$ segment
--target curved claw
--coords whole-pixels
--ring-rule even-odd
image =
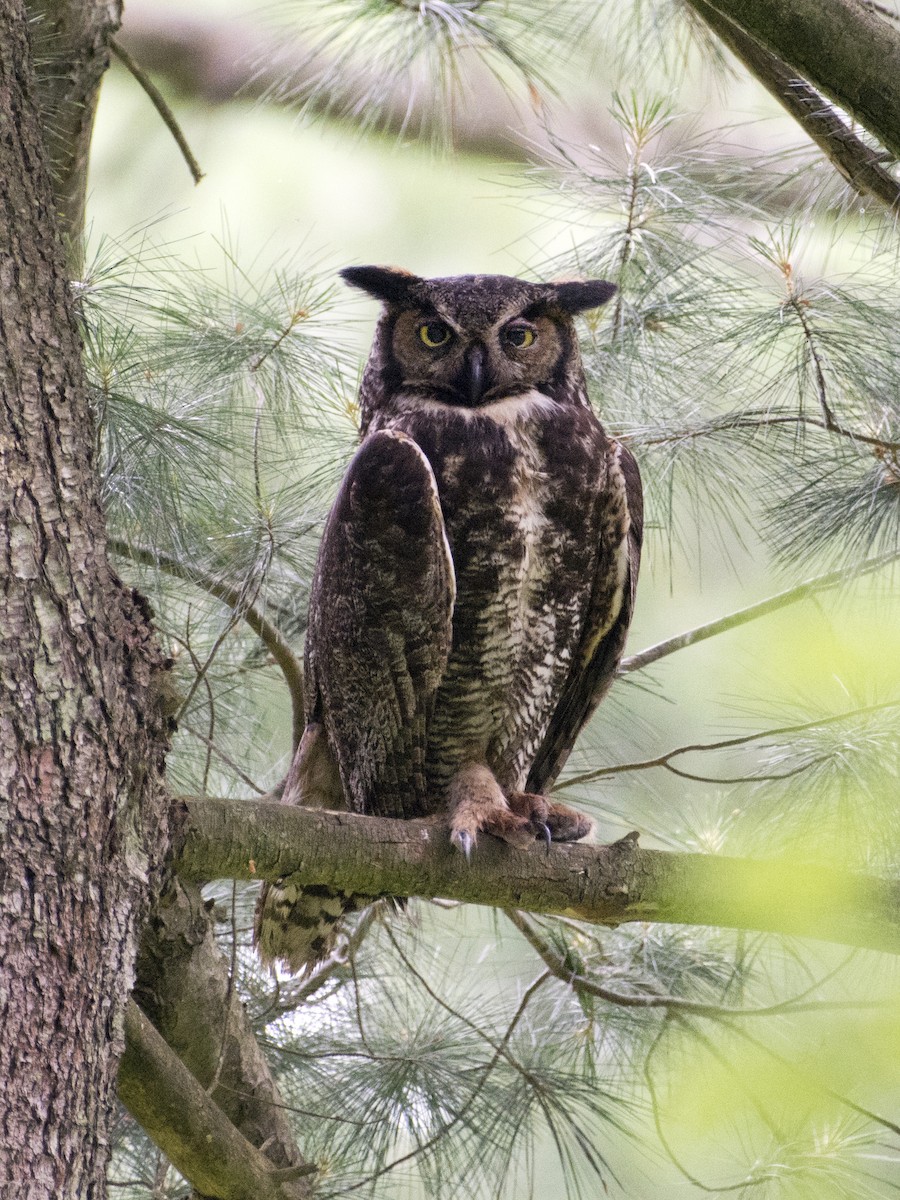
[[[466,830],[455,830],[451,836],[451,842],[461,850],[468,862],[471,858],[471,854],[475,844],[475,840]]]
[[[552,838],[549,826],[544,822],[540,822],[538,826],[540,835],[545,841],[547,855],[550,851]]]

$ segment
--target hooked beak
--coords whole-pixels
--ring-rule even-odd
[[[466,359],[467,373],[467,387],[469,403],[474,406],[478,404],[484,393],[484,373],[486,354],[484,347],[476,345],[469,353]]]

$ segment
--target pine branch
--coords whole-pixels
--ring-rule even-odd
[[[722,783],[745,782],[759,777],[751,777],[734,780],[709,780],[671,767],[670,762],[672,758],[688,754],[732,749],[769,738],[777,738],[831,725],[892,708],[900,707],[900,699],[860,707],[841,713],[789,725],[705,743],[694,743],[681,746],[650,759],[618,764],[593,770],[568,778],[553,788],[555,792],[610,776],[660,767],[664,767],[685,778]],[[766,778],[787,778],[798,773],[796,769],[779,776],[770,776]]]
[[[176,119],[161,93],[140,65],[116,39],[111,38],[108,43],[112,52],[126,68],[143,89],[173,137],[192,176],[194,183],[198,185],[204,176]]]
[[[234,609],[237,616],[241,617],[259,637],[281,670],[290,694],[292,709],[292,731],[295,749],[299,744],[305,725],[302,664],[281,631],[253,604],[249,603],[242,589],[196,565],[186,563],[175,556],[155,547],[136,544],[121,539],[111,538],[108,547],[115,553],[147,566],[155,567],[173,576],[191,582]]]
[[[855,0],[703,0],[708,5],[853,116],[889,150],[894,157],[900,159],[900,32]]]
[[[808,996],[818,987],[818,982],[799,996],[773,1004],[744,1008],[692,1000],[688,998],[657,993],[623,993],[605,986],[573,970],[564,958],[523,913],[507,909],[506,916],[528,942],[555,977],[569,986],[578,994],[590,995],[620,1007],[635,1009],[661,1009],[717,1019],[783,1015],[830,1010],[847,1010],[871,1007],[884,1007],[890,1002],[877,1000],[825,1001],[808,1000]]]
[[[448,828],[435,820],[404,821],[238,800],[184,798],[188,816],[173,866],[188,879],[230,878],[275,880],[290,875],[307,884],[324,884],[369,895],[445,897],[466,902],[570,916],[609,927],[636,920],[751,929],[900,952],[900,882],[788,861],[773,862],[643,849],[632,834],[611,846],[554,845],[546,855],[538,847],[520,851],[484,836],[470,863],[450,846]]]
[[[757,79],[784,107],[828,158],[857,193],[873,197],[890,208],[900,208],[900,183],[882,164],[883,156],[860,138],[822,96],[783,61],[764,47],[733,21],[725,17],[705,0],[690,0],[691,5],[715,33]]]
[[[129,1001],[125,1019],[126,1047],[119,1067],[119,1094],[124,1104],[176,1167],[200,1193],[215,1200],[303,1200],[312,1194],[307,1176],[316,1170],[309,1165],[289,1172],[277,1171],[265,1155],[242,1136],[133,1001]]]
[[[673,428],[658,436],[640,437],[632,433],[620,434],[618,440],[640,448],[674,444],[742,429],[759,429],[785,425],[805,425],[824,430],[858,443],[873,446],[876,453],[892,454],[900,450],[900,442],[896,442],[848,428],[837,423],[829,409],[828,418],[819,419],[802,412],[781,412],[773,413],[767,410],[749,410],[716,418],[693,428]],[[794,307],[789,299],[787,307]]]
[[[342,62],[338,71],[328,54],[296,39],[290,41],[283,31],[268,32],[259,21],[207,16],[198,11],[165,12],[146,0],[134,0],[129,5],[119,40],[149,69],[159,74],[180,91],[211,104],[258,100],[339,115],[358,123],[368,122],[405,140],[434,140],[441,132],[424,90],[407,87],[400,71],[378,78],[377,105],[373,103],[373,72]],[[486,155],[495,161],[528,162],[541,158],[541,150],[549,144],[544,119],[529,103],[518,104],[485,66],[467,64],[467,86],[454,97],[452,140],[456,152]],[[574,113],[565,108],[559,113],[557,130],[567,141],[611,145],[615,130],[603,107],[585,99]]]
[[[840,569],[815,577],[772,597],[658,643],[623,659],[619,668],[620,675],[640,670],[670,654],[694,644],[735,628],[834,587],[847,584],[849,580],[860,578],[887,565],[900,561],[900,551],[894,551],[861,564],[854,570]]]
[[[505,1059],[517,1069],[521,1070],[509,1052],[508,1045],[528,1006],[534,996],[551,977],[550,971],[543,971],[525,990],[515,1012],[502,1037],[499,1041],[488,1036],[460,1013],[452,1009],[430,987],[427,992],[433,1000],[462,1020],[493,1048],[494,1054],[481,1069],[476,1081],[463,1106],[445,1120],[433,1135],[410,1151],[386,1163],[358,1182],[347,1185],[334,1194],[341,1195],[352,1193],[369,1186],[385,1175],[425,1155],[459,1125],[468,1119],[474,1102],[483,1090],[490,1076],[501,1059]],[[416,978],[427,987],[424,978],[416,971]],[[407,969],[413,969],[409,960],[402,956]],[[395,950],[399,951],[399,946],[394,942]]]

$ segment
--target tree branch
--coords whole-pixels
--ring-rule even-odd
[[[28,0],[27,7],[34,44],[35,73],[41,110],[46,159],[51,171],[59,226],[66,242],[71,266],[77,270],[81,263],[88,162],[95,109],[101,81],[109,62],[108,38],[120,27],[122,0],[85,0],[76,4],[68,0]]]
[[[705,0],[689,0],[692,6],[719,38],[769,92],[776,98],[832,163],[838,171],[859,194],[873,197],[890,208],[900,207],[900,183],[881,163],[881,155],[858,136],[820,94],[794,71],[731,20],[726,18]]]
[[[191,582],[231,607],[245,621],[261,640],[281,670],[290,694],[292,709],[292,730],[294,747],[298,747],[305,725],[303,686],[303,670],[301,662],[280,630],[250,602],[242,589],[194,564],[185,563],[174,555],[155,547],[136,544],[112,537],[109,541],[110,550],[135,562],[157,568],[173,576]]]
[[[308,884],[325,884],[360,893],[406,896],[441,896],[466,902],[569,916],[610,927],[636,920],[751,929],[900,952],[900,883],[791,861],[764,861],[643,849],[632,834],[611,846],[555,845],[546,856],[538,849],[518,850],[484,836],[470,864],[451,848],[446,827],[434,820],[404,821],[238,800],[189,798],[183,837],[175,853],[174,868],[185,878],[200,880],[217,877],[272,880],[291,875]]]
[[[627,433],[619,436],[619,440],[630,446],[649,447],[682,442],[694,439],[728,433],[740,429],[759,429],[791,424],[806,425],[833,433],[852,441],[872,446],[876,452],[900,452],[900,443],[865,433],[837,424],[832,417],[830,423],[802,412],[784,413],[774,413],[764,410],[748,410],[741,414],[729,414],[693,428],[674,429],[653,437],[638,437]],[[784,306],[793,307],[789,299]]]
[[[777,727],[710,742],[686,744],[663,753],[651,759],[621,763],[595,769],[567,778],[552,789],[555,792],[594,781],[603,777],[661,767],[666,767],[685,777],[706,782],[731,783],[753,781],[753,776],[732,779],[709,780],[671,767],[670,760],[683,755],[732,749],[770,738],[779,738],[813,729],[826,727],[900,706],[900,699],[877,703],[786,726]],[[787,778],[799,772],[799,768],[778,776],[763,776],[760,778]]]
[[[900,32],[856,0],[704,0],[708,6],[727,19],[849,113],[884,145],[894,157],[900,159]]]
[[[303,1200],[311,1194],[307,1176],[315,1170],[310,1167],[294,1170],[290,1179],[285,1172],[277,1171],[263,1153],[250,1144],[232,1124],[133,1001],[128,1002],[125,1019],[126,1047],[119,1069],[119,1095],[126,1107],[186,1179],[203,1195],[218,1200]]]
[[[109,48],[143,89],[171,134],[190,172],[195,185],[205,176],[191,150],[186,138],[173,113],[162,94],[140,65],[116,39],[109,38]]]
[[[506,910],[506,916],[525,938],[554,976],[578,994],[589,995],[620,1007],[635,1009],[661,1009],[717,1019],[789,1015],[814,1011],[840,1011],[864,1008],[879,1008],[888,1006],[890,1002],[881,1000],[817,1001],[808,998],[819,985],[819,981],[799,995],[784,1001],[753,1007],[736,1007],[655,992],[623,992],[607,987],[593,979],[577,973],[567,961],[524,914],[515,910]]]
[[[862,577],[884,566],[900,561],[900,552],[894,551],[862,563],[854,570],[840,569],[813,578],[767,599],[658,643],[636,654],[623,659],[619,668],[620,675],[641,669],[674,652],[732,629],[831,588],[845,584],[850,580]]]
[[[137,980],[134,995],[144,1013],[213,1103],[251,1147],[263,1149],[269,1172],[308,1167],[297,1146],[296,1137],[285,1114],[283,1100],[239,996],[230,984],[229,964],[215,943],[210,916],[198,888],[175,880],[161,895],[145,928],[137,963]],[[178,1090],[166,1099],[161,1080],[159,1092],[167,1114],[159,1113],[150,1135],[166,1153],[184,1122],[179,1106],[185,1095]],[[210,1155],[210,1147],[194,1152],[201,1160]],[[191,1181],[202,1191],[199,1180],[190,1175]],[[207,1163],[202,1170],[215,1169]]]

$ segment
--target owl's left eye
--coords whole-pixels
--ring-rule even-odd
[[[535,342],[535,331],[530,326],[523,324],[514,324],[507,327],[503,332],[503,339],[509,345],[517,349],[529,347]]]
[[[428,348],[436,348],[446,344],[451,339],[451,329],[441,321],[429,321],[419,326],[418,332],[421,340]]]

